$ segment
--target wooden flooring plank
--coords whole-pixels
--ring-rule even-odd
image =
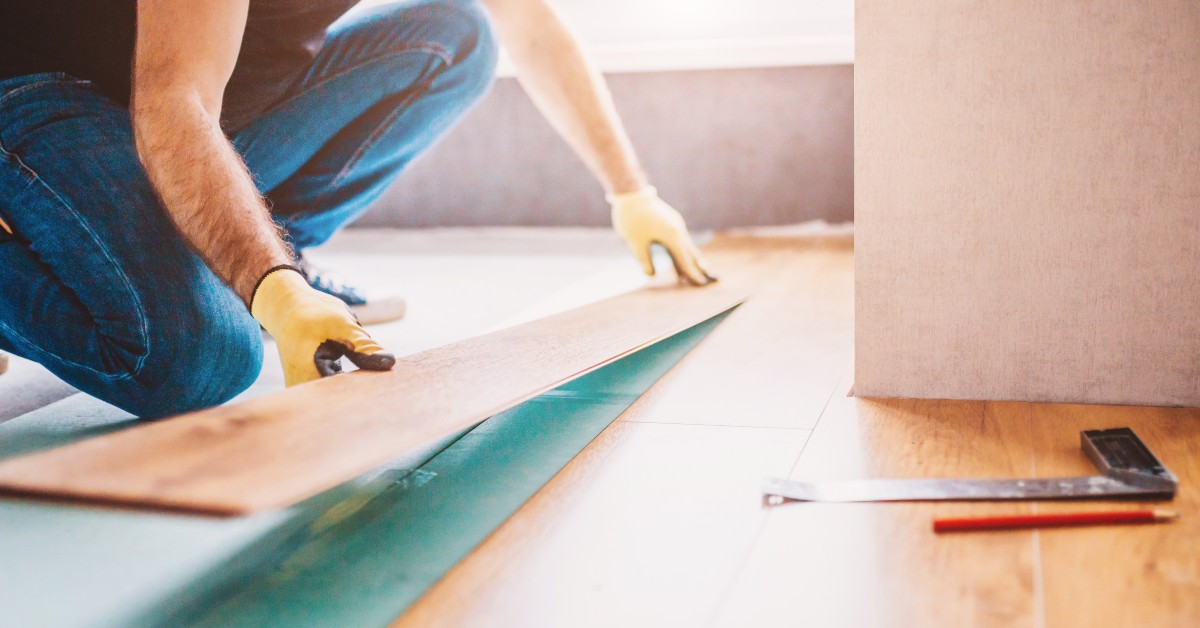
[[[713,266],[734,274],[743,273],[754,276],[757,288],[752,299],[732,313],[729,318],[640,401],[641,411],[627,414],[625,420],[647,420],[657,422],[811,429],[851,357],[853,342],[853,250],[850,238],[787,238],[751,240],[759,246],[750,246],[734,237],[717,240],[707,249]]]
[[[651,287],[530,323],[403,358],[390,373],[354,373],[326,379],[256,399],[135,428],[0,463],[0,489],[13,493],[222,514],[236,514],[286,506],[349,479],[406,452],[465,428],[537,394],[732,307],[743,300],[743,289],[729,283],[698,289]]]
[[[785,473],[808,434],[806,430],[679,425],[615,422],[467,558],[452,570],[397,621],[396,626],[546,626],[700,626],[711,615],[720,596],[752,542],[764,516],[756,489],[764,473]]]
[[[1197,626],[1200,620],[1200,508],[1200,409],[1074,405],[1030,404],[1036,437],[1044,444],[1037,458],[1039,476],[1089,474],[1095,470],[1079,450],[1079,430],[1130,426],[1179,478],[1179,493],[1171,502],[1038,503],[1038,512],[1070,512],[1101,509],[1167,508],[1180,512],[1179,520],[1167,524],[1038,530],[1044,584],[1046,627],[1120,626]]]
[[[703,625],[711,619],[769,513],[761,508],[759,489],[764,475],[787,474],[810,432],[794,425],[813,422],[849,365],[850,335],[836,332],[839,315],[847,331],[850,324],[852,254],[847,240],[826,243],[812,238],[726,239],[717,238],[705,251],[724,280],[752,286],[752,298],[734,312],[517,513],[398,620],[400,626],[444,625],[451,626],[520,625],[524,626]],[[798,362],[820,361],[826,373],[810,382],[793,382]],[[732,415],[725,410],[734,401],[752,406],[754,411]],[[754,427],[750,414],[781,427]],[[718,338],[736,316],[743,318],[733,332]],[[798,422],[808,407],[814,416]]]
[[[715,620],[718,626],[963,626],[1031,626],[1034,619],[1034,548],[1028,531],[982,535],[935,536],[931,530],[932,517],[1029,510],[1027,505],[898,503],[894,504],[790,504],[771,510],[761,535]],[[874,477],[1027,476],[1034,468],[1028,417],[1015,407],[998,414],[982,402],[910,400],[863,400],[846,397],[845,389],[832,399],[790,477],[797,479],[848,479]]]

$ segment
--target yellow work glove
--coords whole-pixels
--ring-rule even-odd
[[[298,271],[289,267],[279,267],[268,272],[260,281],[251,299],[250,314],[276,339],[287,387],[341,372],[340,358],[345,357],[361,369],[382,371],[391,369],[396,359],[370,337],[341,300],[313,289]]]
[[[606,197],[611,205],[613,226],[643,267],[647,275],[655,275],[650,246],[655,243],[663,246],[670,255],[678,277],[695,285],[704,285],[717,279],[707,270],[706,263],[689,235],[684,219],[676,210],[659,198],[655,187],[648,187],[638,192],[623,194],[610,194]]]

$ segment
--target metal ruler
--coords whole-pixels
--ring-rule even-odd
[[[1171,499],[1175,495],[1178,481],[1130,428],[1081,431],[1081,445],[1084,452],[1102,474],[1094,476],[1026,479],[876,479],[811,483],[769,478],[764,485],[764,505],[773,506],[792,501],[837,502],[1043,500],[1096,499],[1123,497],[1146,499]]]

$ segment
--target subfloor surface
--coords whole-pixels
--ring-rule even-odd
[[[853,252],[848,239],[801,232],[713,252],[714,267],[769,276],[754,299],[738,309],[396,622],[405,626],[1126,626],[1190,626],[1200,623],[1199,410],[1000,402],[857,399],[849,396],[853,363]],[[371,329],[384,345],[400,353],[410,353],[627,290],[643,281],[617,241],[601,231],[349,232],[312,257],[372,287],[394,286],[410,300],[409,319]],[[1180,493],[1173,503],[977,504],[794,504],[763,510],[758,487],[765,474],[810,479],[922,476],[1047,476],[1091,473],[1092,467],[1078,448],[1079,430],[1130,425],[1180,478]],[[1180,521],[1161,525],[934,535],[929,526],[935,516],[1149,507],[1168,507],[1181,513]],[[31,410],[94,413],[96,407],[29,363],[16,359],[0,381],[0,422]],[[250,395],[279,387],[281,376],[272,359]]]

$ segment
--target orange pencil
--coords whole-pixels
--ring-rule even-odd
[[[1173,520],[1178,517],[1178,513],[1171,511],[1154,509],[1156,510],[1118,511],[1055,514],[950,518],[934,519],[933,530],[938,532],[1008,529],[1090,525],[1161,522]]]

